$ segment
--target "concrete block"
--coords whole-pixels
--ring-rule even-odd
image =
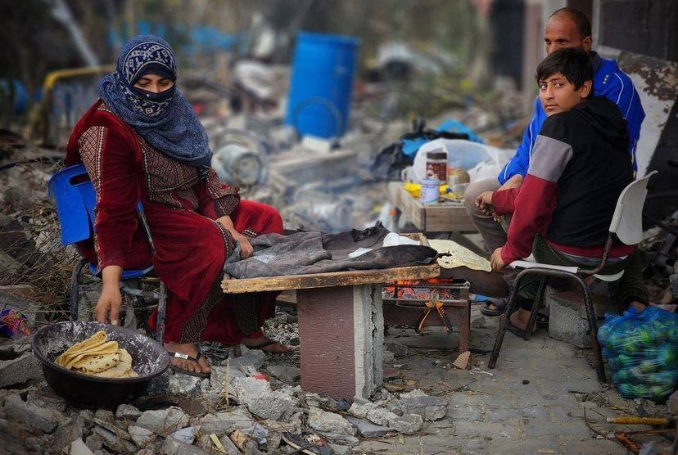
[[[378,408],[367,411],[366,418],[372,422],[376,423],[378,425],[387,425],[390,420],[394,419],[398,416],[389,410],[384,408]]]
[[[400,404],[405,414],[416,414],[422,416],[423,420],[432,421],[438,420],[444,417],[447,411],[447,401],[438,397],[422,396],[420,397],[409,397],[400,399]]]
[[[30,351],[14,359],[0,361],[0,388],[27,383],[28,381],[40,379],[43,377],[41,364],[37,358]]]
[[[415,433],[420,430],[423,424],[423,417],[417,414],[407,414],[402,416],[398,416],[395,418],[389,421],[389,427],[393,430],[402,433],[407,434],[411,434]]]
[[[248,401],[247,406],[251,413],[261,418],[266,419],[279,420],[290,412],[295,405],[295,401],[284,394],[276,391],[264,393]]]
[[[309,409],[308,425],[311,427],[319,431],[337,433],[350,435],[352,436],[356,434],[357,430],[351,423],[340,415],[314,408]]]
[[[381,425],[377,425],[367,420],[349,416],[345,418],[354,425],[358,431],[361,436],[372,438],[373,437],[379,437],[383,436],[389,432],[389,428]]]
[[[129,434],[133,442],[139,447],[143,447],[152,442],[156,439],[156,435],[150,430],[134,425],[130,425],[128,429]]]
[[[68,453],[70,455],[94,455],[93,453],[87,446],[81,438],[78,438],[71,443]]]
[[[119,419],[124,419],[135,420],[141,416],[142,412],[133,405],[125,404],[120,404],[117,409],[115,416]]]
[[[205,452],[196,446],[188,444],[184,442],[179,441],[171,437],[168,437],[162,446],[161,451],[162,455],[207,455]]]
[[[219,437],[232,432],[238,429],[243,430],[251,427],[254,421],[246,407],[240,406],[232,409],[228,412],[222,412],[215,414],[209,414],[200,419],[199,424],[201,433],[208,434],[214,433]]]
[[[374,403],[369,402],[363,403],[354,402],[349,409],[348,412],[354,416],[361,418],[366,418],[368,412],[372,410],[377,409],[379,406]]]
[[[267,381],[248,377],[242,378],[235,378],[233,382],[233,393],[240,404],[246,404],[251,400],[265,393],[271,392],[270,384]]]
[[[169,393],[175,395],[179,395],[192,397],[196,397],[200,395],[203,380],[207,380],[209,383],[209,379],[192,376],[184,374],[173,374],[169,380]]]
[[[578,290],[563,292],[558,292],[549,288],[544,295],[545,302],[549,307],[550,314],[549,319],[549,334],[552,338],[575,345],[580,348],[591,348],[591,337],[589,332],[585,306],[582,292]],[[605,296],[593,294],[594,311],[598,321],[604,318],[605,313],[617,313],[617,305]]]
[[[8,417],[24,422],[27,426],[33,429],[39,430],[45,433],[52,433],[56,428],[58,424],[60,415],[50,410],[41,408],[23,401],[19,395],[10,395],[5,400],[4,409]]]
[[[120,438],[113,432],[98,426],[94,428],[93,432],[102,438],[104,446],[108,447],[113,453],[130,454],[135,452],[136,448],[134,444],[126,440]]]
[[[150,430],[157,434],[170,434],[188,425],[189,418],[180,408],[172,407],[167,409],[146,411],[137,419],[137,426],[139,426]]]
[[[299,334],[303,342],[301,346],[301,385],[304,390],[331,396],[336,399],[368,398],[383,381],[383,312],[381,296],[381,287],[377,285],[362,285],[362,286],[327,288],[301,290],[297,292],[299,319]]]

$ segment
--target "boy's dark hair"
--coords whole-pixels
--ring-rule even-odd
[[[554,51],[550,54],[538,65],[536,75],[536,80],[538,84],[542,81],[557,73],[561,73],[568,81],[574,85],[575,89],[579,89],[587,81],[593,81],[593,71],[589,54],[584,50],[576,48],[565,48]]]
[[[591,24],[589,18],[582,12],[574,8],[570,7],[564,7],[554,12],[549,18],[558,17],[566,17],[573,21],[579,34],[581,39],[591,36]]]

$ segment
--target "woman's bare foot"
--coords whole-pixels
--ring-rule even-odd
[[[258,349],[266,352],[275,353],[287,353],[291,351],[289,347],[281,344],[270,339],[262,335],[261,337],[255,338],[243,338],[242,342],[247,348],[252,349]]]
[[[510,315],[510,323],[515,327],[523,331],[527,329],[528,324],[531,312],[522,308]],[[536,327],[532,330],[536,330]]]
[[[211,370],[206,358],[203,356],[198,357],[200,351],[197,343],[188,343],[182,344],[173,342],[163,344],[167,351],[185,354],[193,358],[198,358],[197,362],[187,359],[183,359],[171,356],[170,359],[171,364],[180,369],[198,373],[210,373]]]

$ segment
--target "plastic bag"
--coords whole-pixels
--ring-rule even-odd
[[[672,392],[678,389],[678,315],[655,307],[650,307],[639,313],[632,307],[621,316],[607,314],[605,323],[598,330],[598,339],[602,348],[602,353],[612,373],[613,382],[624,398],[647,398],[659,403],[665,401]]]

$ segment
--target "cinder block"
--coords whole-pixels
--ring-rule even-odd
[[[305,391],[328,395],[336,399],[344,398],[351,399],[355,397],[368,398],[383,381],[382,360],[383,332],[383,314],[380,285],[364,285],[363,286],[311,289],[299,290],[297,294],[299,321],[299,334],[301,342],[301,386]]]
[[[548,287],[545,296],[545,304],[549,306],[549,336],[555,339],[572,344],[580,348],[591,348],[591,337],[589,331],[583,293],[579,290],[558,292]],[[592,298],[598,327],[606,313],[617,313],[616,303],[611,301],[609,297],[593,293]]]

